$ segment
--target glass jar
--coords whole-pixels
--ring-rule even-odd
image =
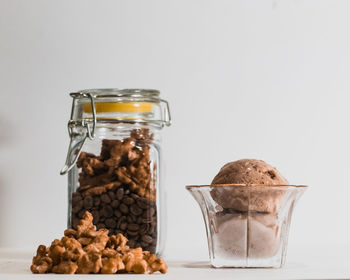
[[[68,123],[70,142],[65,165],[61,171],[62,175],[68,173],[68,227],[76,228],[85,211],[90,211],[94,218],[93,222],[97,228],[107,228],[110,235],[121,233],[129,239],[128,245],[133,248],[140,247],[144,250],[161,255],[164,245],[165,223],[164,210],[164,189],[161,185],[161,164],[160,131],[165,125],[169,126],[171,121],[168,103],[160,98],[158,90],[132,89],[95,89],[76,92],[70,94],[73,99],[71,117]]]

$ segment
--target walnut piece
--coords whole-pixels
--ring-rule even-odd
[[[104,257],[102,260],[102,264],[101,273],[104,274],[113,274],[117,272],[125,269],[125,266],[120,255],[118,254],[114,255],[116,256]]]
[[[72,274],[76,273],[80,274],[99,273],[105,274],[124,273],[153,273],[158,271],[162,273],[167,273],[167,266],[164,261],[148,251],[142,251],[142,248],[138,248],[132,249],[127,246],[128,239],[121,234],[113,235],[109,237],[107,229],[96,230],[96,228],[92,223],[93,218],[91,214],[86,211],[76,230],[72,229],[65,230],[64,235],[61,240],[55,239],[47,249],[44,245],[40,245],[37,250],[37,254],[33,258],[32,264],[30,268],[33,273],[49,273]]]
[[[34,273],[41,273],[39,274],[50,272],[50,271],[52,267],[52,260],[51,258],[47,256],[47,250],[45,246],[44,245],[40,245],[37,250],[37,254],[33,259],[31,267],[31,271]]]
[[[62,261],[57,265],[52,268],[52,272],[54,273],[61,274],[74,274],[77,270],[78,266],[75,262],[69,261]]]

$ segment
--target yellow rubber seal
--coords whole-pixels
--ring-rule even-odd
[[[152,112],[153,108],[153,104],[152,103],[142,102],[128,102],[124,103],[120,102],[97,102],[96,101],[95,106],[96,113],[138,113],[136,112],[144,113],[148,113]],[[85,113],[92,113],[92,108],[90,103],[87,103],[83,105],[83,109]]]

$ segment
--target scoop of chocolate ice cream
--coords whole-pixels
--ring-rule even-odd
[[[213,187],[211,193],[213,198],[218,204],[224,208],[228,208],[243,212],[246,211],[265,212],[269,213],[274,212],[279,208],[280,202],[285,192],[282,188],[274,187],[272,186],[285,185],[289,185],[288,181],[278,172],[278,170],[265,162],[261,160],[249,159],[240,160],[228,163],[223,166],[213,180],[211,185],[230,184],[241,184],[242,186],[235,187],[227,186],[221,186]],[[267,186],[253,186],[257,184]]]
[[[251,159],[243,159],[236,161],[225,164],[220,170],[218,174],[213,178],[212,184],[253,184],[276,185],[289,185],[288,181],[278,172],[278,170],[265,162],[261,160]]]

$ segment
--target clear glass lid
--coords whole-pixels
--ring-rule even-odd
[[[66,174],[75,164],[86,139],[94,140],[95,135],[95,129],[100,123],[109,124],[119,123],[138,124],[146,127],[151,126],[157,129],[171,125],[171,116],[168,102],[160,98],[160,91],[151,89],[91,89],[78,91],[70,94],[73,99],[71,115],[68,125],[69,135],[71,139],[65,164],[60,174]]]
[[[73,104],[71,116],[71,121],[91,121],[108,122],[146,123],[150,125],[161,127],[165,125],[169,126],[171,123],[171,117],[168,102],[160,98],[160,93],[158,90],[150,89],[112,89],[91,89],[74,92],[70,94],[73,98]]]

